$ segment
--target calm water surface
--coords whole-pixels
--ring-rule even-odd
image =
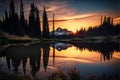
[[[57,42],[59,43],[49,44],[39,44],[41,43],[26,45],[21,45],[11,46],[1,50],[0,55],[0,66],[1,64],[0,70],[1,70],[8,73],[14,73],[24,75],[30,75],[34,77],[37,77],[41,79],[44,79],[52,73],[59,70],[60,69],[67,71],[72,70],[70,69],[76,68],[79,70],[82,77],[84,79],[89,75],[101,76],[104,74],[113,77],[116,75],[120,76],[120,53],[119,44],[115,43],[100,43],[94,44],[82,43],[67,43]]]

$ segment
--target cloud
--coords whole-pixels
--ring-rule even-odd
[[[55,19],[55,22],[60,22],[72,20],[80,20],[89,18],[98,16],[95,14],[89,13],[87,14],[82,14],[70,16],[67,16],[61,19]],[[49,22],[52,22],[54,20],[49,20]]]
[[[66,21],[68,20],[55,20],[55,22],[61,22]],[[49,22],[53,22],[53,20],[49,20]]]
[[[79,14],[77,10],[77,9],[74,8],[70,6],[68,2],[64,0],[58,1],[60,0],[48,0],[50,1],[44,0],[23,0],[24,8],[24,12],[27,19],[28,19],[29,15],[30,8],[30,4],[34,2],[37,6],[40,12],[40,17],[42,17],[43,12],[43,8],[44,4],[46,6],[46,10],[48,15],[48,18],[51,22],[52,18],[52,14],[54,11],[55,15],[55,18],[56,22],[66,21],[69,20],[73,20],[73,19],[75,20],[84,19],[84,18],[92,16],[94,14],[87,13],[89,14]],[[0,9],[1,13],[0,12],[1,16],[3,14],[4,16],[4,11],[7,7],[7,10],[9,10],[9,6],[10,0],[9,1],[7,0],[0,0],[1,1],[0,5]],[[20,1],[18,0],[14,0],[16,12],[19,14],[20,12]],[[46,2],[43,2],[44,1]]]
[[[96,15],[94,12],[94,14],[92,13],[80,14],[77,9],[74,8],[70,6],[69,5],[67,2],[62,0],[62,1],[57,0],[55,1],[50,1],[46,3],[46,10],[48,15],[49,21],[50,23],[52,21],[53,11],[55,14],[55,22],[61,22],[71,20],[79,20],[87,18],[92,17]],[[43,8],[39,3],[39,5],[37,4],[41,12],[42,12]]]
[[[118,21],[119,20],[120,22],[120,17],[118,17],[113,20]]]
[[[120,17],[116,17],[118,18],[114,18],[114,24],[120,24]]]
[[[97,14],[90,13],[86,13],[88,14],[74,14],[76,15],[66,17],[66,19],[70,20],[74,20],[83,19],[95,16]]]

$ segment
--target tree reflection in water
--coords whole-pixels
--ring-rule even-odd
[[[88,43],[83,43],[79,44],[73,43],[72,44],[68,43],[56,43],[50,44],[48,43],[44,44],[40,44],[36,43],[36,44],[27,45],[26,47],[26,45],[22,45],[12,46],[8,47],[1,51],[0,59],[2,57],[7,57],[5,58],[6,60],[7,66],[9,71],[11,71],[13,67],[14,72],[17,74],[19,73],[19,69],[18,69],[21,64],[22,64],[22,70],[24,71],[22,71],[25,76],[26,72],[26,64],[28,63],[28,59],[30,64],[29,64],[31,68],[31,72],[32,76],[36,77],[36,73],[40,71],[40,66],[42,54],[43,54],[43,64],[45,72],[47,71],[47,69],[50,53],[50,45],[53,48],[52,53],[53,51],[52,55],[53,59],[53,65],[55,68],[55,52],[56,50],[60,51],[65,50],[70,47],[73,46],[74,46],[78,49],[82,51],[83,50],[87,48],[90,51],[96,51],[100,52],[101,56],[101,61],[102,59],[105,60],[110,60],[112,57],[114,51],[118,51],[118,52],[120,51],[119,46],[119,44],[115,43],[96,43],[92,44]],[[60,49],[60,50],[57,49],[61,48]]]

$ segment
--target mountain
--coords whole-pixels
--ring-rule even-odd
[[[55,36],[68,36],[73,34],[72,31],[66,30],[68,29],[63,29],[59,27],[60,28],[57,28],[54,32]],[[52,35],[53,35],[53,31],[49,34]]]

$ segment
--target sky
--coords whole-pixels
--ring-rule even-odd
[[[104,16],[111,16],[114,20],[114,24],[120,23],[120,0],[23,0],[24,7],[24,11],[26,19],[28,19],[30,7],[30,4],[34,2],[37,6],[40,12],[39,15],[40,13],[41,27],[42,25],[42,20],[43,10],[43,6],[45,5],[49,21],[49,27],[51,32],[52,30],[52,16],[54,11],[55,17],[55,29],[59,28],[57,27],[66,28],[71,31],[75,32],[75,31],[80,29],[83,28],[87,29],[92,26],[92,27],[100,25],[100,19],[101,15]],[[9,6],[10,0],[0,0],[0,18],[2,18],[5,10],[9,11]],[[19,14],[20,8],[20,0],[14,0],[15,4],[15,9],[18,14]]]

